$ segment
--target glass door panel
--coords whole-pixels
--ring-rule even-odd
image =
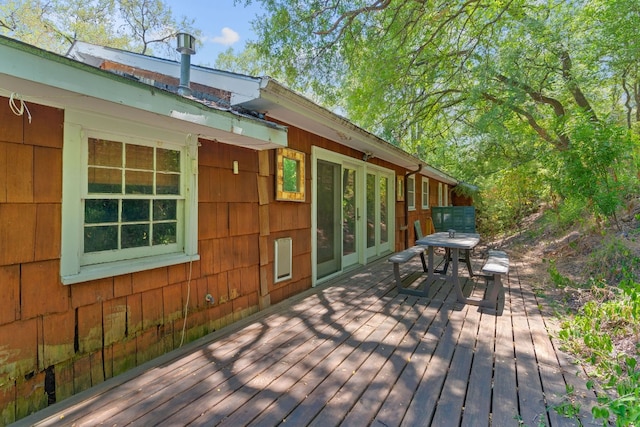
[[[358,222],[360,215],[360,208],[358,204],[357,178],[358,174],[355,168],[344,167],[342,174],[342,203],[343,225],[342,229],[343,247],[343,262],[345,267],[357,263],[358,259]]]
[[[389,236],[390,228],[390,202],[389,183],[392,182],[390,175],[382,172],[367,173],[366,186],[366,198],[367,230],[366,234],[367,238],[366,257],[373,257],[390,250],[390,240]]]
[[[366,223],[367,249],[371,248],[375,248],[376,244],[376,210],[376,175],[368,173],[366,183],[367,190],[366,191],[366,210],[367,216]],[[366,254],[369,255],[369,249]]]
[[[340,180],[341,165],[318,159],[317,166],[317,199],[316,208],[317,228],[316,233],[317,275],[318,279],[341,270],[342,239],[341,224],[342,211],[340,207],[342,198]]]
[[[379,223],[380,231],[380,250],[385,251],[390,249],[389,242],[389,183],[389,179],[386,175],[379,178],[380,204],[380,219]]]

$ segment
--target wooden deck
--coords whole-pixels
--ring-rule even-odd
[[[557,426],[591,424],[590,408],[595,396],[585,388],[584,375],[560,352],[549,337],[548,321],[541,314],[538,301],[529,284],[520,278],[518,263],[512,263],[504,297],[496,311],[455,303],[455,295],[441,280],[434,284],[429,299],[397,294],[390,264],[382,260],[338,279],[162,357],[19,421],[16,425],[141,425],[221,425],[238,426],[305,425],[444,426]],[[580,422],[561,417],[551,407],[566,401],[565,395],[568,385],[583,400]],[[418,258],[402,267],[403,274],[421,270]],[[483,280],[466,280],[467,294]]]

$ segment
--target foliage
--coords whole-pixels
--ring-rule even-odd
[[[135,51],[145,54],[154,54],[152,47],[156,48],[158,53],[176,55],[172,44],[175,34],[180,31],[187,31],[196,36],[201,32],[193,27],[193,20],[185,17],[178,19],[173,17],[170,7],[161,0],[10,0],[0,4],[0,34],[14,38],[63,55],[75,40],[87,41],[96,44]]]
[[[628,354],[616,347],[616,342],[629,339],[636,343],[640,337],[640,283],[628,278],[630,274],[629,268],[623,266],[625,278],[619,287],[609,287],[604,280],[591,279],[590,285],[593,299],[585,304],[573,318],[562,323],[559,338],[570,351],[593,367],[595,380],[589,382],[589,387],[605,390],[598,393],[598,404],[592,410],[593,417],[602,421],[605,425],[612,416],[618,426],[636,425],[640,420],[640,370],[637,366],[638,349],[632,354]],[[559,274],[552,264],[550,270],[552,281],[561,286],[572,286],[571,281]],[[636,258],[633,263],[637,265],[640,260]]]
[[[532,213],[538,211],[540,204],[544,202],[542,189],[545,185],[538,172],[536,163],[528,163],[511,169],[506,169],[498,172],[485,179],[481,185],[486,189],[476,201],[476,205],[478,209],[478,227],[483,234],[494,235],[507,230],[517,229],[520,219]]]
[[[264,70],[268,68],[257,54],[254,48],[250,46],[239,52],[237,52],[231,47],[219,54],[216,59],[215,66],[218,69],[254,76],[260,76],[264,74]]]
[[[592,217],[587,206],[587,201],[578,196],[574,197],[570,195],[565,198],[561,199],[557,196],[552,199],[552,204],[550,209],[544,212],[544,223],[551,229],[559,231],[564,231],[574,226],[586,226]]]
[[[497,223],[507,225],[510,217],[527,211],[514,202],[524,195],[518,190],[506,195],[504,176],[516,174],[520,182],[528,177],[541,184],[532,197],[532,203],[555,196],[561,200],[579,197],[593,213],[614,219],[629,174],[621,174],[629,164],[630,130],[638,131],[640,89],[638,68],[640,49],[633,36],[640,22],[640,7],[635,0],[581,0],[541,2],[476,0],[465,2],[436,1],[432,2],[369,0],[347,0],[338,2],[287,0],[252,0],[261,2],[268,14],[254,23],[260,39],[252,46],[268,72],[294,88],[320,96],[326,105],[343,109],[351,119],[432,164],[484,189],[488,200],[497,192],[504,196]],[[493,212],[486,222],[495,222]]]
[[[555,158],[558,170],[562,170],[552,178],[556,181],[555,187],[561,198],[577,198],[590,202],[592,211],[596,214],[616,220],[616,211],[621,207],[624,197],[633,187],[637,171],[633,165],[631,154],[633,150],[633,143],[628,131],[618,126],[610,125],[597,126],[583,122],[575,126],[572,146]]]
[[[596,279],[605,281],[607,283],[616,285],[626,280],[640,280],[640,259],[633,256],[632,252],[624,243],[620,235],[605,237],[602,247],[593,251],[590,255],[589,265],[592,276]]]

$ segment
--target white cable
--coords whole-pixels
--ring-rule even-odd
[[[192,259],[189,263],[189,272],[187,284],[187,295],[184,312],[184,318],[182,330],[181,335],[181,339],[179,347],[182,347],[184,340],[187,321],[189,301],[190,299],[190,286],[192,275],[192,266],[193,262]]]
[[[10,96],[9,103],[10,108],[13,113],[18,116],[22,116],[26,110],[28,118],[29,123],[31,125],[32,117],[27,105],[24,102],[20,94],[12,92]],[[20,104],[19,108],[15,101],[19,101]]]

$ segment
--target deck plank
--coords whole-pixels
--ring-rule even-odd
[[[331,359],[323,359],[325,362],[320,369],[314,369],[318,363],[317,359],[298,366],[300,370],[306,370],[305,375],[299,380],[281,396],[259,417],[252,421],[249,425],[263,426],[264,425],[274,425],[286,419],[287,415],[315,389],[315,388],[350,352],[348,348],[341,346],[336,347],[334,343],[330,343],[333,351],[330,353]],[[376,313],[376,318],[372,324],[373,331],[372,332],[373,336],[368,340],[372,350],[378,347],[379,343],[397,323],[393,316],[388,316],[382,313]],[[390,314],[393,315],[395,309],[391,309]],[[398,305],[396,309],[402,306]]]
[[[440,308],[440,304],[436,304],[424,306],[419,318],[409,332],[405,345],[405,354],[399,357],[407,359],[401,373],[375,417],[372,423],[391,427],[400,425],[411,400],[411,397],[419,385],[421,379],[435,350],[437,341],[428,338],[428,330],[438,328],[443,329],[434,322],[437,312]]]
[[[475,426],[548,425],[552,427],[579,424],[548,409],[564,401],[567,386],[576,387],[575,398],[582,404],[580,423],[592,426],[589,410],[596,400],[593,391],[587,390],[584,373],[559,350],[550,333],[558,326],[548,323],[528,282],[519,276],[517,263],[511,268],[496,310],[458,303],[451,285],[438,277],[429,287],[428,298],[397,293],[390,264],[382,260],[350,273],[256,315],[237,326],[233,326],[108,381],[16,423],[22,425],[199,425],[259,426],[284,425],[337,426],[363,425],[388,426],[450,425]],[[480,297],[484,289],[483,278],[462,277],[464,294]],[[419,259],[405,264],[408,273],[422,270]],[[426,275],[421,275],[411,286],[422,286]]]
[[[505,291],[505,308],[502,316],[496,317],[496,328],[492,406],[492,425],[499,426],[512,426],[519,416],[518,399],[518,391],[516,377],[516,364],[513,335],[512,306],[518,303],[514,296],[510,284]]]
[[[515,279],[510,281],[510,287],[515,292],[517,304],[512,305],[512,313],[516,361],[516,371],[518,390],[520,420],[527,425],[549,425],[546,404],[535,353],[535,349],[530,327],[529,317],[525,306],[529,296],[518,281]]]
[[[401,425],[407,426],[430,425],[445,380],[450,367],[451,361],[468,305],[459,310],[457,304],[452,305],[443,305],[440,311],[440,316],[449,316],[447,326],[439,340],[433,356],[422,378],[420,385],[414,394]]]
[[[263,414],[268,407],[295,384],[303,375],[307,374],[309,369],[302,369],[303,364],[296,366],[299,361],[293,360],[285,361],[289,367],[286,373],[270,384],[268,389],[261,390],[245,405],[239,408],[222,422],[228,425],[244,425],[251,421],[259,414]],[[358,313],[345,321],[345,327],[347,331],[361,326],[364,330],[357,333],[362,334],[365,329],[369,327],[369,333],[373,332],[378,325],[383,321],[384,317],[377,314],[384,309],[386,304],[395,304],[393,300],[387,298],[385,305],[380,299],[380,290],[376,290],[365,298],[359,299],[358,306],[363,308]],[[333,344],[327,340],[314,351],[329,353],[333,348]],[[371,304],[366,306],[368,300]]]
[[[463,427],[473,427],[490,426],[491,402],[492,394],[487,386],[492,383],[494,360],[495,337],[496,331],[496,316],[491,314],[485,314],[483,313],[480,320],[478,338],[475,349],[463,414],[461,425]]]
[[[287,417],[287,421],[295,425],[308,425],[315,417],[323,426],[324,420],[320,417],[316,417],[325,405],[347,381],[351,375],[359,369],[364,361],[368,358],[369,354],[363,351],[356,350],[331,372],[323,382],[291,413]],[[388,359],[379,374],[383,371],[398,349],[410,326],[417,320],[418,314],[414,308],[417,301],[416,296],[407,300],[403,311],[395,315],[396,324],[382,340],[374,340],[370,342],[377,344],[373,349],[373,353],[379,353]]]
[[[210,377],[207,378],[207,382],[196,390],[192,389],[183,396],[177,396],[166,403],[165,407],[160,410],[155,410],[152,418],[145,417],[140,420],[144,425],[154,424],[161,421],[169,423],[175,422],[179,424],[206,413],[209,408],[216,409],[215,404],[239,389],[246,380],[232,381],[234,378],[222,372],[220,376],[220,383]],[[267,351],[252,353],[250,357],[245,357],[234,368],[239,374],[246,368],[251,368],[251,373],[245,377],[250,379],[263,372],[276,361],[281,359],[284,354],[268,347]],[[305,329],[310,339],[317,339],[321,337],[324,329],[318,330],[313,318],[308,319],[303,315]],[[333,329],[333,334],[325,338],[331,338],[332,344],[340,344],[350,338],[350,331],[338,327]],[[327,357],[338,360],[340,353],[332,352]],[[186,406],[188,404],[189,408],[188,415],[178,409]],[[319,321],[323,327],[330,327],[333,323],[326,325]],[[292,352],[297,349],[297,345],[293,344]],[[291,345],[290,341],[286,342]],[[310,353],[314,355],[318,353]]]

